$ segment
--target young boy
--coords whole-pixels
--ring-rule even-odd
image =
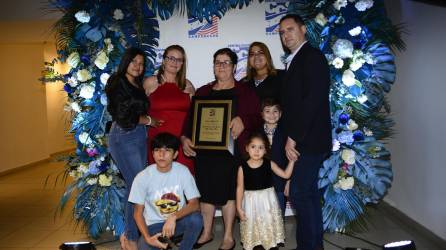
[[[143,239],[146,248],[148,244],[149,249],[164,249],[167,247],[166,240],[174,236],[183,235],[180,247],[180,249],[188,250],[192,249],[201,231],[203,223],[201,215],[198,211],[200,194],[196,186],[195,181],[188,168],[173,160],[178,156],[179,141],[174,135],[167,133],[159,133],[152,141],[151,147],[153,156],[155,163],[149,166],[138,174],[135,178],[129,196],[129,201],[135,204],[134,211],[134,218]]]
[[[262,113],[261,113],[264,123],[263,130],[267,136],[271,147],[271,158],[277,165],[283,169],[286,167],[288,162],[284,151],[284,147],[286,142],[286,138],[280,128],[279,121],[281,117],[282,113],[281,107],[277,99],[269,98],[265,98],[262,103]],[[275,189],[278,199],[279,204],[282,211],[282,215],[285,215],[286,201],[284,191],[287,180],[284,179],[274,174],[273,177],[273,185]]]

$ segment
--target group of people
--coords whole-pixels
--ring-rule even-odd
[[[318,170],[331,149],[331,125],[329,109],[329,72],[326,59],[320,51],[310,46],[305,39],[306,27],[299,15],[288,14],[279,21],[281,43],[288,54],[286,70],[275,70],[268,46],[260,42],[250,44],[246,78],[236,81],[234,75],[238,59],[237,54],[228,48],[218,49],[213,56],[213,68],[215,80],[195,90],[194,86],[186,77],[186,53],[180,45],[172,45],[165,49],[162,63],[156,74],[144,79],[145,59],[144,52],[136,48],[126,49],[116,73],[111,76],[106,86],[108,109],[113,121],[108,137],[109,150],[126,183],[125,231],[120,240],[123,249],[165,249],[177,235],[182,235],[180,249],[197,249],[212,241],[214,216],[217,207],[221,207],[224,224],[224,235],[219,249],[234,249],[233,229],[236,213],[240,219],[241,242],[244,249],[253,249],[257,247],[268,249],[277,247],[286,242],[283,221],[287,196],[296,210],[297,224],[296,237],[298,249],[312,250],[323,249],[322,236],[321,196],[317,184]],[[192,128],[191,96],[232,99],[230,127],[230,135],[234,143],[234,151],[202,149],[195,148],[191,140]]]

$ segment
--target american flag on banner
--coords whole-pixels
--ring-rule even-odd
[[[189,18],[188,20],[189,28],[188,32],[189,38],[213,37],[218,37],[218,22],[219,20],[217,16],[213,16],[211,22],[206,21],[208,20],[203,20],[203,22],[201,22],[196,18]]]

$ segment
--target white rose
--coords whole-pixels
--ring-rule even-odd
[[[347,126],[350,131],[356,130],[358,127],[357,123],[353,120],[351,119],[349,119],[348,124]]]
[[[339,10],[343,7],[346,7],[347,5],[347,0],[336,0],[333,4],[334,8],[338,10]]]
[[[82,10],[83,11],[78,11],[75,15],[75,17],[79,22],[84,23],[88,23],[90,20],[90,16],[86,11]]]
[[[319,13],[314,19],[316,23],[320,25],[321,26],[325,26],[325,25],[328,21],[326,17],[325,17],[323,13]]]
[[[332,142],[332,149],[333,153],[334,151],[338,151],[340,148],[340,143],[337,139],[333,139]]]
[[[364,11],[372,7],[374,3],[373,0],[358,0],[360,1],[356,2],[355,7],[358,11]]]
[[[353,165],[355,162],[355,158],[356,154],[355,151],[354,151],[350,149],[344,149],[343,151],[342,149],[341,157],[344,162],[350,165]]]
[[[79,141],[83,144],[91,144],[92,142],[91,138],[90,137],[87,132],[82,132],[79,136]]]
[[[72,102],[70,106],[72,110],[79,113],[80,111],[81,113],[81,109],[78,103],[76,102]]]
[[[67,81],[70,86],[72,87],[76,87],[78,84],[78,82],[76,78],[72,76],[67,80]]]
[[[89,99],[93,97],[95,90],[95,89],[94,85],[90,84],[85,84],[81,87],[80,91],[79,96],[86,99]]]
[[[360,26],[358,26],[354,28],[350,30],[349,29],[349,34],[352,36],[356,36],[360,34],[362,30]]]
[[[113,18],[116,20],[122,20],[124,17],[124,15],[121,9],[115,9],[113,13]]]
[[[101,174],[100,176],[99,174],[99,185],[102,186],[111,186],[111,184],[113,177],[111,176],[107,177],[105,174]]]
[[[109,59],[104,51],[100,51],[102,52],[99,52],[94,62],[94,63],[98,68],[102,70],[105,69],[106,66],[109,61]]]
[[[106,73],[102,73],[100,76],[100,80],[103,85],[107,85],[106,84],[110,76],[110,74]]]
[[[343,67],[344,63],[344,62],[341,58],[337,57],[332,61],[333,66],[338,69],[341,69]]]
[[[342,81],[345,85],[349,87],[354,85],[356,82],[355,76],[353,72],[353,71],[349,70],[345,70],[342,77]]]
[[[345,58],[349,58],[353,57],[353,53],[354,47],[352,42],[348,40],[344,39],[338,39],[333,45],[332,49],[334,53],[336,56],[344,59]]]
[[[361,104],[365,103],[368,99],[369,98],[365,95],[360,95],[362,96],[357,97],[357,101]]]
[[[76,75],[78,80],[82,82],[84,82],[90,80],[92,77],[90,72],[86,69],[82,69],[82,70],[77,71],[77,74]]]
[[[93,185],[97,184],[98,180],[97,178],[92,178],[87,181],[87,182],[89,185]]]
[[[354,184],[354,178],[352,177],[346,177],[339,179],[339,180],[334,186],[335,188],[339,188],[343,190],[348,190],[353,188]]]
[[[71,53],[68,57],[67,60],[68,65],[72,68],[76,68],[79,63],[80,59],[79,54],[76,52]]]

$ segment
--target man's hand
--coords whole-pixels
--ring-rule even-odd
[[[300,155],[300,154],[295,147],[296,147],[296,142],[292,139],[289,136],[288,138],[285,147],[285,149],[286,155],[289,161],[297,161]]]
[[[160,237],[163,235],[160,233],[158,233],[154,235],[149,237],[145,237],[145,242],[151,246],[163,249],[165,249],[169,246],[168,245],[167,243],[163,243],[158,240],[158,237]]]
[[[167,237],[169,238],[173,236],[175,232],[176,222],[176,215],[172,214],[166,220],[162,229],[162,235]]]

